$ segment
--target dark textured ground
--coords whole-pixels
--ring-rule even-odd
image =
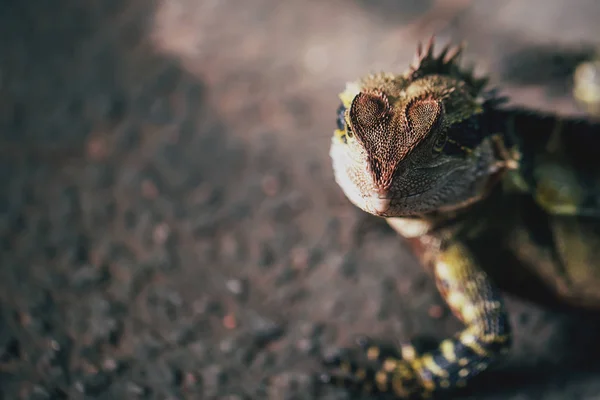
[[[0,397],[8,399],[98,398],[103,399],[313,399],[318,391],[312,376],[318,369],[316,354],[350,342],[353,334],[366,333],[391,339],[423,332],[440,338],[458,328],[431,283],[387,226],[350,206],[334,183],[327,153],[338,101],[336,95],[346,81],[371,70],[402,70],[412,58],[417,41],[438,30],[440,39],[469,39],[468,60],[476,60],[521,103],[572,114],[578,112],[570,99],[568,82],[572,66],[597,40],[600,5],[595,1],[321,1],[63,0],[52,2],[7,0],[0,3],[0,334]],[[600,399],[600,368],[591,347],[597,347],[600,325],[595,319],[550,311],[510,297],[509,304],[517,335],[513,355],[474,387],[472,399]],[[348,398],[342,391],[325,390],[318,394],[323,400]]]

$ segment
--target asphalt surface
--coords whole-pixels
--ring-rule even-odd
[[[600,4],[595,1],[315,1],[235,0],[5,1],[0,7],[0,399],[346,399],[348,393],[316,384],[319,355],[351,343],[354,335],[363,333],[394,341],[423,333],[440,339],[460,328],[405,246],[383,222],[352,207],[334,183],[327,151],[340,92],[347,81],[376,70],[402,71],[412,59],[417,43],[436,31],[440,41],[468,39],[467,61],[475,62],[518,103],[566,114],[580,114],[570,95],[570,72],[597,44]],[[600,366],[596,349],[600,326],[598,318],[558,310],[507,296],[516,335],[513,353],[461,397],[484,400],[600,399]]]

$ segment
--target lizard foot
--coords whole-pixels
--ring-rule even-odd
[[[359,355],[349,349],[345,349],[338,353],[324,358],[323,363],[328,369],[336,372],[327,372],[320,375],[321,382],[338,386],[356,393],[385,394],[392,394],[401,399],[422,399],[430,397],[431,391],[423,382],[416,369],[414,363],[418,359],[418,355],[435,347],[437,343],[424,337],[396,346],[377,342],[365,336],[361,336],[356,339]]]

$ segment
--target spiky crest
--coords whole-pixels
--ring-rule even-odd
[[[505,100],[498,96],[497,90],[484,90],[489,81],[487,76],[478,78],[474,76],[474,67],[460,68],[460,58],[466,46],[464,42],[457,45],[448,44],[444,46],[439,54],[435,56],[435,35],[432,35],[424,46],[420,41],[418,44],[414,62],[405,74],[405,79],[412,81],[426,76],[435,74],[453,76],[464,82],[474,96],[482,96],[486,102],[497,104],[501,103]]]

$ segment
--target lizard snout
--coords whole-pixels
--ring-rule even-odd
[[[371,196],[368,200],[371,211],[376,215],[380,216],[384,215],[387,210],[389,209],[390,205],[390,199],[386,195],[376,191],[374,191]]]

